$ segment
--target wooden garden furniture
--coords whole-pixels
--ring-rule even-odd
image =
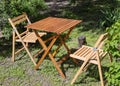
[[[108,34],[106,33],[104,34],[102,34],[99,38],[94,46],[95,47],[92,47],[84,45],[72,54],[70,54],[70,57],[80,60],[84,61],[83,62],[80,68],[76,74],[75,75],[72,81],[71,80],[71,84],[73,84],[77,78],[79,74],[80,74],[84,71],[88,69],[87,68],[91,63],[97,65],[98,66],[99,74],[101,82],[101,85],[104,86],[104,83],[102,74],[101,63],[100,63],[104,56],[105,57],[107,53],[108,52],[104,52],[102,49],[103,44],[104,46],[104,42],[106,39]],[[112,60],[111,55],[110,57],[111,62]]]
[[[24,25],[31,24],[31,23],[26,13],[24,13],[20,15],[11,19],[11,18],[8,19],[10,24],[11,24],[13,30],[13,34],[12,47],[12,60],[14,63],[15,57],[16,53],[17,54],[24,49],[26,50],[28,54],[34,65],[36,65],[36,63],[33,58],[33,57],[28,49],[28,43],[36,43],[37,38],[34,32],[32,31],[29,30],[31,29],[27,29],[25,28],[24,30]],[[23,47],[17,50],[14,48],[16,48],[15,45],[16,42],[18,42],[22,43]],[[42,33],[38,33],[41,37],[47,33],[40,32]],[[20,32],[21,31],[23,32]]]
[[[38,69],[40,65],[43,61],[46,56],[48,55],[56,68],[62,77],[65,78],[65,76],[60,68],[58,63],[56,62],[55,58],[54,58],[58,51],[61,46],[64,45],[64,46],[69,54],[70,54],[70,50],[65,42],[65,41],[68,37],[69,35],[72,31],[75,26],[81,22],[81,20],[66,19],[64,18],[63,18],[50,17],[46,18],[31,24],[26,26],[28,28],[32,28],[38,38],[40,45],[42,45],[42,46],[44,50],[44,52],[40,59],[35,67],[35,69]],[[52,36],[51,36],[44,41],[41,37],[40,35],[39,37],[38,31],[44,31],[49,33],[53,33]],[[55,43],[57,39],[60,39],[60,42],[58,46],[54,52],[52,54],[50,51],[51,49]],[[65,37],[64,35],[64,39],[61,35],[62,33],[66,31],[66,30],[68,31],[66,35]],[[50,41],[48,46],[46,45],[46,41]]]

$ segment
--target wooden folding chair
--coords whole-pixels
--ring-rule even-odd
[[[21,30],[23,31],[21,33],[20,30],[17,30],[19,29],[17,28],[22,29],[24,28],[25,24],[31,24],[31,23],[26,13],[23,13],[23,14],[11,19],[10,18],[8,19],[13,29],[13,34],[12,49],[12,60],[14,63],[15,57],[16,53],[17,54],[24,49],[26,50],[30,58],[34,64],[35,66],[36,64],[36,63],[33,58],[33,57],[29,51],[27,47],[28,47],[28,43],[36,43],[37,38],[34,32],[32,31],[29,30],[31,29],[26,29],[25,31]],[[15,42],[21,42],[23,46],[23,47],[19,49],[16,51],[15,48]],[[47,33],[41,32],[39,32],[39,35],[42,36],[46,34]],[[21,28],[19,27],[22,26],[24,26]],[[18,26],[19,24],[20,26]]]
[[[103,58],[104,57],[106,56],[107,52],[104,52],[102,49],[103,44],[104,46],[104,41],[107,37],[108,34],[106,33],[104,34],[102,34],[97,41],[94,47],[87,46],[83,45],[82,47],[72,54],[70,54],[70,57],[80,60],[84,61],[83,62],[83,63],[78,71],[74,77],[71,83],[72,85],[74,83],[77,78],[79,74],[86,70],[90,63],[98,65],[99,74],[101,82],[101,85],[104,86],[103,78],[102,74],[101,63],[100,62]],[[112,62],[112,58],[110,55],[110,59]]]

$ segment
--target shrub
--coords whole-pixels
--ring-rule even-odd
[[[109,35],[107,43],[106,48],[107,51],[112,54],[113,57],[119,57],[120,59],[120,52],[119,48],[120,44],[120,20],[117,21],[117,22],[110,27],[107,28],[107,31]]]
[[[40,10],[43,10],[48,7],[46,6],[44,0],[1,0],[0,3],[0,13],[1,11],[0,16],[0,26],[4,33],[4,36],[7,38],[9,38],[11,33],[11,26],[9,26],[8,21],[9,16],[10,18],[14,18],[12,17],[17,16],[23,12],[25,12],[32,17],[34,16],[35,17],[31,19],[35,19],[32,21],[36,20],[37,16],[39,19],[40,15]]]
[[[120,17],[120,9],[119,8],[113,9],[107,8],[109,9],[101,10],[102,18],[101,16],[99,27],[100,27],[104,28],[109,27],[117,21]]]
[[[108,85],[111,86],[120,86],[120,62],[115,63],[117,62],[112,62],[112,64],[110,64],[110,66],[109,70],[106,74],[107,79],[108,81]]]
[[[108,73],[107,71],[106,76],[108,81],[108,85],[111,86],[120,86],[120,21],[119,19],[116,23],[111,26],[112,27],[107,28],[107,31],[109,35],[108,40],[106,44],[106,50],[110,53],[111,53],[113,57],[118,59],[118,61],[113,61],[112,64],[109,65],[109,68],[110,66]]]
[[[104,28],[109,27],[117,21],[120,17],[120,1],[118,0],[106,0],[105,2],[105,6],[101,8],[100,13],[100,17],[99,26],[100,28]]]

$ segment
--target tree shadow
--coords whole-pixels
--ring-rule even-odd
[[[90,64],[87,69],[87,70],[82,73],[86,74],[82,77],[78,77],[75,83],[76,84],[81,84],[79,83],[86,84],[86,81],[88,77],[96,79],[93,81],[97,82],[95,81],[100,81],[100,78],[98,69],[97,65],[91,64]],[[79,60],[77,60],[79,64],[77,64],[73,61],[71,57],[69,57],[66,61],[61,64],[61,66],[60,66],[64,74],[66,74],[66,73],[69,69],[73,69],[76,68],[74,69],[78,68],[79,71],[79,69],[83,63],[83,61]],[[102,65],[103,81],[104,79],[106,85],[106,80],[105,73],[110,69],[106,66],[104,66]],[[74,48],[76,49],[72,49],[72,52],[76,51],[78,48]],[[67,66],[68,67],[65,66],[66,64]],[[81,76],[81,75],[82,74],[78,75]]]
[[[0,38],[0,56],[4,57],[2,58],[10,57],[11,56],[10,53],[12,45],[10,40],[6,40],[3,36],[3,38]]]
[[[86,78],[90,77],[95,79],[95,81],[100,81],[100,78],[98,68],[97,69],[96,65],[90,65],[88,69],[86,70],[88,71],[82,72],[87,74],[84,74],[86,75],[79,80],[77,78],[77,82],[74,83],[76,84],[85,83]],[[109,68],[105,66],[102,66],[103,79],[106,85],[106,79],[105,74],[108,70]],[[88,73],[86,73],[86,72],[87,72]],[[80,75],[79,74],[79,76],[80,76]]]
[[[103,16],[101,12],[101,10],[112,7],[114,8],[114,7],[116,3],[116,1],[112,0],[74,0],[77,2],[72,4],[69,1],[65,0],[53,0],[56,2],[51,1],[52,2],[53,2],[52,4],[48,4],[48,8],[49,7],[47,11],[44,14],[44,15],[49,16],[61,17],[65,18],[69,18],[83,20],[83,22],[79,25],[83,25],[84,27],[83,31],[94,30],[92,31],[97,30],[94,28],[100,29],[99,26],[100,21],[102,16]],[[50,1],[51,0],[47,0],[49,1],[46,1],[46,3],[50,3]]]
[[[84,84],[88,83],[88,78],[91,78],[91,80],[89,80],[95,82],[93,81],[97,82],[95,81],[100,81],[99,71],[98,70],[97,65],[90,64],[87,70],[81,73],[76,80],[74,84],[80,84],[80,83]],[[62,64],[61,63],[61,67],[64,73],[65,73],[69,70],[67,69],[71,69],[78,68],[77,72],[81,66],[83,62],[81,61],[79,61],[79,65],[75,64],[70,58],[69,60],[65,62]],[[106,80],[107,82],[105,75],[105,74],[108,70],[109,68],[106,66],[102,66],[103,79],[105,82],[106,85]],[[69,66],[65,67],[63,66],[67,64],[67,65]],[[75,72],[74,76],[76,74]]]

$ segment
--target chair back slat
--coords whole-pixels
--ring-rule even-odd
[[[26,13],[23,13],[23,14],[12,19],[9,19],[12,21],[13,25],[20,24],[22,22],[26,21],[30,24],[31,24],[30,20],[28,18]]]
[[[10,23],[15,31],[16,32],[17,31],[16,35],[17,34],[16,38],[19,38],[17,33],[19,33],[20,36],[22,36],[26,34],[28,34],[26,33],[30,30],[26,29],[24,32],[20,33],[19,32],[17,29],[16,25],[22,23],[22,22],[26,22],[27,24],[31,24],[30,20],[28,19],[30,18],[28,18],[26,13],[22,13],[24,14],[18,16],[11,19],[11,18],[8,19]],[[14,32],[13,31],[13,33],[14,33]]]
[[[104,43],[104,42],[107,38],[108,33],[104,33],[106,34],[102,34],[99,38],[95,44],[95,46],[94,47],[98,49],[101,49],[103,47]]]
[[[20,34],[21,37],[28,33],[27,29],[26,31],[25,31],[21,33]],[[14,37],[17,39],[20,37],[16,36]]]

